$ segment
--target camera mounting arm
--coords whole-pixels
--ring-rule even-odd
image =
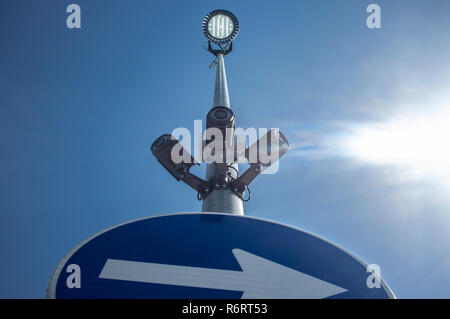
[[[262,165],[256,164],[251,164],[249,169],[248,169],[241,175],[235,180],[230,183],[230,188],[233,192],[239,196],[242,196],[245,191],[253,180],[263,171]]]
[[[197,191],[199,200],[206,197],[211,191],[211,188],[208,182],[201,178],[193,174],[188,171],[180,173],[180,180],[192,188]]]
[[[221,47],[223,46],[218,44],[217,47],[218,45],[220,49],[214,49],[211,44],[211,41],[208,41],[208,45],[207,50],[215,56],[217,57],[218,54],[222,54],[224,56],[228,55],[232,50],[232,42],[230,42],[223,47]]]

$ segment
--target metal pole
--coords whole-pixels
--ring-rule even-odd
[[[217,212],[228,213],[238,215],[244,215],[243,204],[241,199],[228,189],[218,189],[220,190],[215,190],[204,199],[202,205],[202,212]],[[228,90],[224,60],[223,54],[218,54],[217,58],[215,87],[214,92],[213,107],[222,106],[230,108],[230,104]],[[205,176],[207,180],[215,176],[216,164],[212,163],[206,165],[206,172]],[[238,166],[236,163],[233,167],[237,170],[229,169],[233,177],[236,177]]]

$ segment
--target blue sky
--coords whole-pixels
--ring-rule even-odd
[[[253,199],[243,206],[247,215],[265,218],[302,228],[332,241],[354,253],[368,263],[379,264],[384,278],[399,298],[450,298],[450,204],[446,165],[437,166],[433,159],[447,156],[444,143],[422,163],[401,161],[406,157],[376,158],[361,157],[361,149],[346,149],[347,140],[357,139],[358,132],[377,123],[395,123],[432,115],[431,124],[449,109],[450,4],[447,0],[420,1],[147,1],[43,1],[6,0],[0,2],[0,177],[0,298],[44,298],[49,278],[60,259],[79,242],[102,229],[136,218],[172,212],[201,211],[193,191],[171,178],[152,156],[149,147],[155,138],[178,127],[193,129],[193,120],[204,118],[212,103],[214,71],[207,68],[214,58],[203,49],[204,40],[200,27],[204,15],[214,9],[223,8],[234,12],[240,21],[240,32],[226,61],[231,103],[240,127],[279,127],[294,147],[282,160],[278,174],[260,176],[252,185]],[[66,5],[78,3],[82,11],[82,29],[76,30],[66,28]],[[382,11],[382,29],[368,29],[366,7],[373,2],[379,4]],[[450,132],[442,130],[430,140],[445,141]]]

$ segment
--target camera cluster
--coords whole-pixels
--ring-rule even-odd
[[[209,180],[205,180],[195,175],[190,172],[191,167],[198,164],[192,156],[175,137],[169,134],[165,134],[156,139],[151,147],[151,151],[161,165],[178,181],[182,181],[197,191],[199,200],[205,199],[213,190],[224,189],[229,189],[244,201],[244,194],[250,184],[258,175],[284,155],[289,149],[289,144],[285,136],[277,130],[273,129],[268,132],[252,145],[240,152],[236,145],[234,136],[235,116],[230,108],[218,106],[213,108],[208,112],[206,124],[207,129],[218,129],[221,133],[222,140],[218,139],[217,135],[204,143],[203,149],[208,148],[214,141],[216,146],[220,143],[219,147],[212,148],[213,156],[206,161],[215,163],[215,174]],[[251,165],[241,176],[236,169],[235,174],[231,174],[229,168],[243,160],[247,161]],[[231,161],[227,162],[227,153],[230,149],[234,151]],[[234,138],[225,138],[230,136]]]

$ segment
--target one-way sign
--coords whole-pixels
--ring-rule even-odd
[[[97,234],[75,247],[60,263],[52,276],[47,292],[48,298],[178,298],[182,299],[211,298],[394,298],[393,293],[382,280],[379,288],[367,286],[368,272],[364,263],[340,248],[318,237],[295,228],[256,218],[217,213],[178,213],[147,218],[123,224]]]

